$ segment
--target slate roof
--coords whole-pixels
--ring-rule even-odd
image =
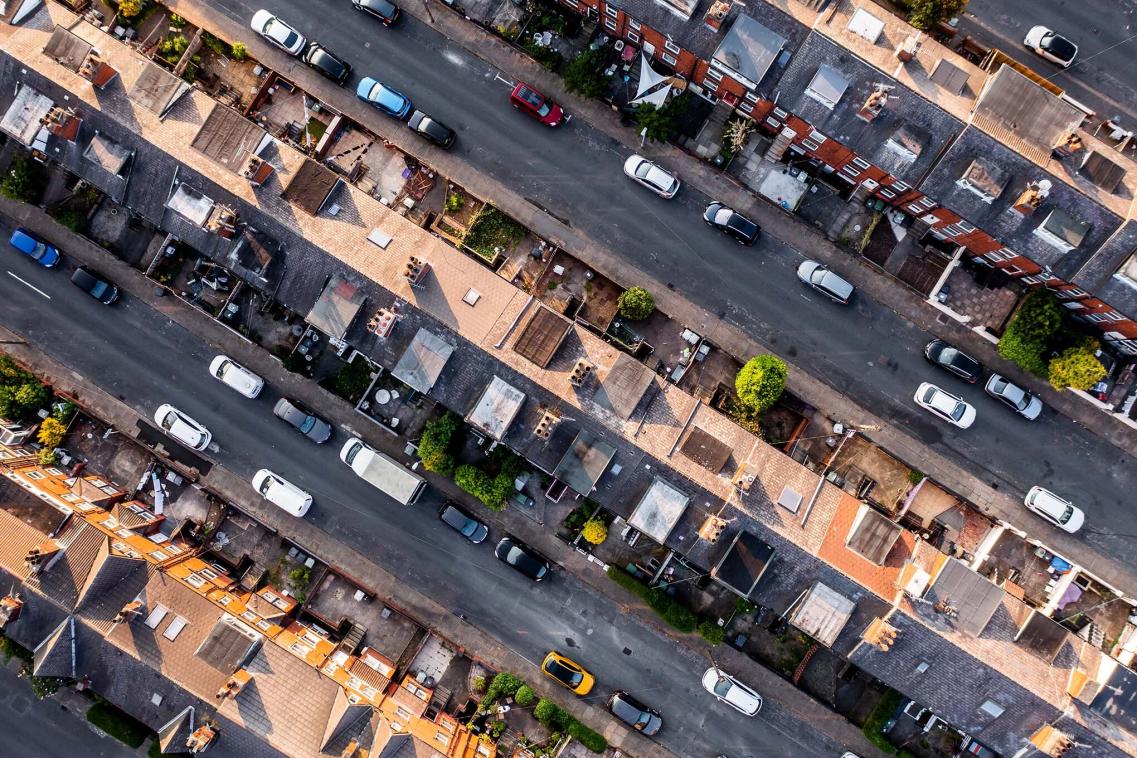
[[[1053,619],[1042,614],[1032,609],[1028,619],[1022,626],[1016,639],[1016,643],[1049,663],[1053,662],[1063,646],[1070,639],[1070,631]]]
[[[152,61],[143,64],[144,68],[128,92],[128,97],[143,107],[162,118],[166,116],[182,95],[190,91],[190,85],[181,79]]]
[[[976,572],[956,558],[950,558],[923,597],[931,603],[943,603],[952,606],[958,615],[953,621],[962,631],[979,636],[1000,605],[1004,590]]]
[[[1117,665],[1098,694],[1089,705],[1090,708],[1105,718],[1132,733],[1137,734],[1137,673],[1125,666]]]
[[[92,45],[66,28],[57,25],[44,49],[44,53],[72,71],[78,72],[87,55],[92,49]]]
[[[0,567],[21,581],[30,574],[31,569],[24,560],[29,550],[46,541],[46,535],[34,527],[26,523],[6,510],[0,508],[0,533],[4,534],[4,539],[0,539]]]
[[[31,576],[27,581],[28,585],[41,592],[69,610],[74,610],[79,600],[79,594],[103,545],[107,542],[107,538],[101,531],[81,520],[76,519],[69,522],[57,539],[62,546],[62,555],[52,556],[53,560],[49,560],[49,568]]]

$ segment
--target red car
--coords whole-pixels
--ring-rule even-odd
[[[558,126],[566,120],[566,116],[560,106],[549,100],[542,94],[523,82],[519,82],[513,90],[510,96],[510,104],[546,125],[552,127]]]

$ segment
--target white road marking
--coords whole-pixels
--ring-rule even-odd
[[[456,66],[462,67],[466,65],[465,59],[458,53],[452,50],[445,50],[442,57],[452,64]]]
[[[494,77],[495,81],[500,81],[506,84],[511,88],[515,86],[514,82],[501,76],[499,73],[495,72]]]
[[[15,274],[9,270],[7,271],[8,275],[15,279],[47,299],[52,299],[51,296]]]

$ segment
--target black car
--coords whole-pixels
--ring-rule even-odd
[[[351,0],[353,7],[357,10],[362,11],[376,18],[385,25],[390,26],[399,18],[400,12],[399,8],[393,3],[388,0]]]
[[[462,509],[452,502],[447,502],[438,513],[441,521],[461,534],[471,542],[478,545],[485,540],[488,535],[488,527],[483,523],[475,519]]]
[[[625,692],[617,691],[608,699],[608,707],[611,713],[629,726],[647,736],[652,736],[658,733],[662,726],[662,720],[660,714],[656,710],[649,708]]]
[[[456,138],[456,132],[425,113],[415,110],[410,117],[408,123],[409,128],[430,141],[444,148],[448,148],[452,146]]]
[[[321,74],[335,82],[342,85],[350,77],[351,66],[333,54],[318,43],[312,42],[302,55],[302,61]]]
[[[703,218],[706,223],[731,236],[741,244],[751,245],[757,240],[760,230],[759,226],[719,201],[714,201],[709,204],[704,211]]]
[[[104,279],[99,275],[83,266],[76,269],[71,278],[73,284],[104,304],[110,305],[118,299],[119,293],[118,287]]]
[[[548,562],[531,548],[511,537],[504,537],[495,548],[495,556],[521,573],[535,581],[540,581],[546,576],[550,569]]]
[[[943,340],[937,339],[931,341],[925,346],[924,355],[928,361],[948,371],[969,383],[976,383],[982,376],[982,367],[978,361]]]
[[[318,445],[328,441],[332,437],[333,431],[331,425],[313,414],[297,402],[282,398],[274,405],[273,414],[284,421]]]

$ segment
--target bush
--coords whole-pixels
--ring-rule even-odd
[[[133,18],[139,15],[145,9],[148,4],[148,0],[119,0],[118,7],[118,14],[125,18]]]
[[[53,449],[46,448],[39,452],[38,461],[41,466],[53,466],[59,464],[60,458]]]
[[[465,464],[456,468],[453,479],[459,488],[486,504],[493,502],[493,483],[489,475],[476,466]]]
[[[164,40],[159,47],[159,53],[163,59],[172,64],[176,64],[181,58],[188,46],[188,41],[184,35],[178,34]]]
[[[20,368],[7,356],[0,355],[0,417],[13,421],[18,421],[48,403],[50,399],[50,391],[34,375]]]
[[[571,715],[554,702],[546,698],[541,698],[533,712],[534,718],[540,723],[551,730],[567,731],[575,721]]]
[[[605,54],[602,48],[595,49],[587,48],[577,55],[566,67],[563,79],[567,90],[590,98],[600,98],[607,89],[608,81],[602,72]]]
[[[230,57],[236,61],[244,61],[247,57],[247,49],[245,44],[241,42],[236,42],[231,45],[230,52]]]
[[[97,702],[88,709],[86,717],[89,722],[104,732],[133,748],[138,748],[150,734],[149,728],[124,712],[105,702]]]
[[[481,702],[485,705],[495,702],[503,697],[509,697],[513,696],[524,686],[524,682],[514,675],[507,672],[501,672],[494,677],[487,690]]]
[[[909,10],[908,21],[913,27],[922,30],[928,30],[938,23],[958,14],[967,6],[968,0],[907,0],[905,4]]]
[[[557,70],[563,62],[563,57],[559,52],[548,46],[544,46],[537,44],[531,37],[522,41],[521,46],[527,53],[545,69],[551,71]]]
[[[1106,369],[1093,353],[1097,348],[1097,341],[1090,340],[1085,344],[1069,348],[1050,361],[1048,378],[1054,388],[1060,390],[1070,388],[1085,391],[1091,388],[1107,374]]]
[[[589,543],[595,545],[601,544],[607,539],[608,533],[607,526],[601,521],[592,520],[586,523],[583,528],[581,533],[584,540]]]
[[[66,432],[66,427],[52,416],[42,421],[37,434],[37,440],[49,450],[59,446],[61,444]]]
[[[718,645],[724,642],[726,634],[724,627],[720,626],[714,621],[707,619],[700,622],[697,629],[698,633],[708,642],[713,645]]]
[[[662,615],[664,620],[670,625],[680,631],[687,633],[694,631],[696,627],[696,616],[691,610],[680,604],[664,594],[660,591],[660,596],[666,598],[669,602],[665,607]]]
[[[335,375],[333,387],[336,394],[353,402],[359,398],[367,389],[371,381],[371,365],[365,360],[360,358],[347,364]]]
[[[578,721],[574,720],[568,729],[568,733],[579,742],[587,749],[595,753],[603,753],[607,748],[607,742],[603,736],[582,724]]]
[[[78,210],[73,208],[66,208],[52,213],[53,218],[61,225],[73,232],[82,233],[86,227],[86,215]]]
[[[655,310],[655,302],[653,296],[645,289],[641,287],[632,287],[621,294],[618,299],[618,306],[620,314],[630,320],[637,321],[645,319]]]
[[[897,750],[881,731],[887,721],[891,718],[898,708],[902,698],[899,692],[890,689],[874,707],[861,730],[868,740],[879,749],[887,754],[896,754]]]
[[[465,199],[463,195],[459,193],[450,193],[447,198],[445,204],[445,210],[449,213],[456,213],[461,210],[465,203]]]
[[[515,697],[515,703],[520,707],[527,707],[533,704],[537,697],[535,691],[527,685],[522,685],[516,692]]]
[[[453,413],[447,412],[442,416],[427,423],[419,443],[418,453],[425,469],[446,476],[452,476],[454,472],[455,462],[451,449],[454,434],[458,427],[458,419]]]
[[[0,195],[9,199],[30,204],[37,203],[42,193],[44,183],[42,167],[24,152],[20,151],[14,154],[8,170],[0,183]]]
[[[762,355],[753,358],[745,364],[736,376],[735,386],[739,401],[753,411],[761,413],[773,406],[782,395],[788,373],[786,365],[781,359],[771,355]]]
[[[1004,358],[1013,362],[1023,369],[1044,378],[1047,374],[1047,368],[1043,355],[1047,348],[1046,341],[1024,337],[1015,330],[1012,322],[1001,337],[997,347],[999,354]]]

